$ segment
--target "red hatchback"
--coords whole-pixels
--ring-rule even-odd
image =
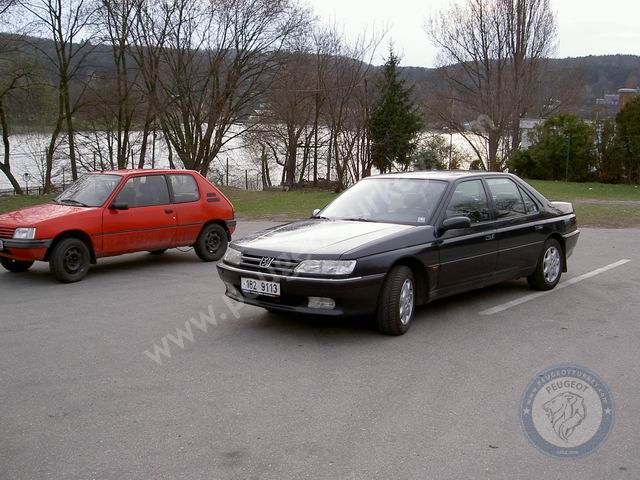
[[[79,281],[86,276],[90,265],[96,263],[97,258],[142,251],[160,254],[170,248],[192,246],[202,260],[209,262],[221,259],[235,229],[234,211],[231,203],[216,187],[197,172],[183,170],[121,170],[89,174],[81,178],[50,203],[0,215],[0,264],[11,272],[27,271],[36,260],[49,262],[52,273],[62,282],[67,283]]]

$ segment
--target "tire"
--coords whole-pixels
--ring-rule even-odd
[[[11,259],[4,257],[0,257],[0,263],[7,271],[15,273],[20,273],[25,272],[35,263],[32,261],[20,261]]]
[[[390,271],[385,282],[378,300],[377,318],[376,316],[378,331],[383,334],[397,336],[402,335],[408,331],[411,325],[415,310],[415,280],[412,272],[410,268],[406,266],[397,266]]]
[[[50,270],[57,279],[62,283],[73,283],[82,280],[88,273],[91,261],[91,256],[89,248],[82,240],[75,238],[65,238],[58,243],[54,248],[50,258]]]
[[[164,254],[167,250],[168,249],[162,249],[158,250],[150,251],[148,252],[152,255],[160,255]]]
[[[538,290],[545,291],[553,289],[559,282],[562,275],[564,257],[562,248],[559,242],[554,239],[548,239],[545,243],[541,254],[537,262],[536,269],[533,274],[526,278],[531,288]]]
[[[223,227],[217,224],[209,224],[203,228],[194,246],[194,250],[200,259],[206,262],[211,262],[216,261],[222,258],[226,251],[228,243],[228,238],[227,233]]]

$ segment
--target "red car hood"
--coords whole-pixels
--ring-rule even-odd
[[[46,204],[30,207],[0,215],[0,225],[7,227],[23,227],[36,226],[41,222],[69,215],[81,211],[89,210],[87,208],[65,205],[61,205],[53,203]]]

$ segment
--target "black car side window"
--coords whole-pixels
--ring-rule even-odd
[[[481,180],[471,180],[459,183],[456,188],[449,202],[446,212],[446,218],[464,216],[469,218],[472,224],[479,223],[490,220],[490,216],[487,197]]]
[[[505,178],[491,178],[486,180],[493,199],[496,210],[497,218],[500,219],[525,215],[527,211],[519,189],[515,183],[509,179]]]
[[[521,188],[519,188],[522,198],[523,198],[527,214],[529,214],[538,213],[539,211],[538,205],[536,203],[532,198],[526,191]]]

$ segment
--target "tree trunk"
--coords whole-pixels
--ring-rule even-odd
[[[294,187],[297,158],[297,140],[294,126],[287,126],[288,134],[287,155],[285,165],[285,183],[290,189]]]
[[[500,137],[497,133],[489,133],[488,146],[488,160],[487,171],[499,171],[497,159],[500,141]]]
[[[68,87],[68,81],[66,75],[60,79],[61,85],[61,94],[63,98],[63,102],[65,115],[67,135],[69,146],[69,156],[71,168],[72,178],[75,181],[78,177],[76,154],[73,123]]]
[[[313,170],[313,183],[314,187],[317,187],[318,181],[318,138],[319,116],[319,92],[316,92],[315,99],[315,109],[313,130],[314,138],[314,147]]]
[[[326,179],[328,183],[331,179],[331,175],[332,157],[333,146],[334,132],[332,128],[330,132],[330,133],[328,149],[327,162],[327,166]]]
[[[0,169],[5,175],[18,195],[23,194],[22,189],[17,180],[11,171],[10,158],[10,146],[9,127],[2,101],[0,98],[0,125],[2,129],[2,139],[4,147],[4,163],[0,162]]]
[[[148,142],[148,138],[150,133],[153,120],[150,104],[146,112],[145,116],[145,120],[143,128],[141,145],[138,164],[138,169],[143,169],[145,164],[146,158],[146,154]]]
[[[56,121],[56,124],[52,133],[49,145],[46,151],[46,166],[44,192],[47,193],[51,193],[52,189],[52,172],[57,140],[62,130],[64,119],[64,115],[63,98],[61,93],[58,93],[58,117]]]
[[[270,170],[269,172],[268,158],[266,152],[266,147],[262,144],[261,159],[261,167],[262,185],[264,189],[271,187]]]

